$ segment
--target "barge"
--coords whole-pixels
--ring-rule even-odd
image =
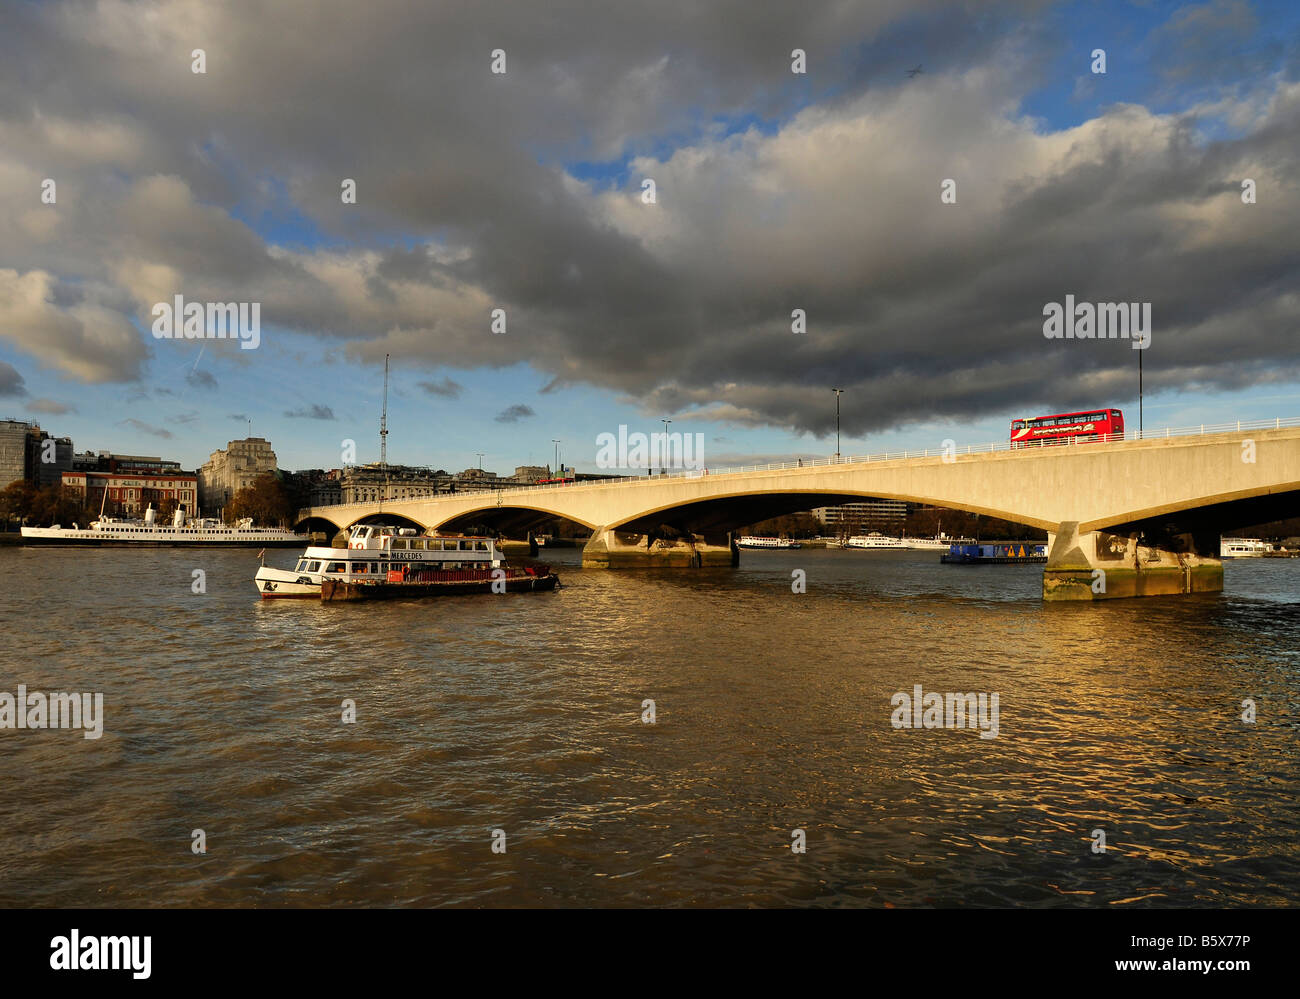
[[[977,564],[1023,564],[1046,563],[1048,557],[1045,544],[1019,543],[975,544],[953,544],[947,553],[940,556],[941,563],[970,565]]]

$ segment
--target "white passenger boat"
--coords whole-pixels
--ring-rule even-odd
[[[948,552],[953,544],[959,545],[974,544],[974,538],[957,538],[949,537],[941,532],[932,538],[906,537],[902,539],[906,548],[913,550],[935,551]]]
[[[885,536],[876,531],[868,534],[850,537],[845,544],[845,548],[873,550],[906,550],[908,546],[901,538]]]
[[[737,540],[737,547],[744,549],[798,549],[802,547],[801,543],[779,538],[743,536]]]
[[[25,544],[92,546],[108,545],[175,546],[281,547],[299,545],[308,540],[308,536],[274,528],[254,528],[251,518],[242,519],[233,527],[214,519],[186,520],[183,509],[177,510],[170,525],[157,523],[155,511],[150,504],[142,520],[120,519],[102,516],[83,528],[74,523],[70,529],[55,525],[49,528],[23,527],[20,531]]]
[[[1259,539],[1236,538],[1222,537],[1220,558],[1261,557],[1274,549],[1272,545]]]
[[[426,572],[437,573],[474,572],[502,568],[504,559],[493,539],[484,537],[430,537],[419,535],[415,530],[383,525],[356,525],[350,531],[347,548],[308,546],[291,571],[261,565],[254,577],[262,598],[321,598],[322,581],[328,578],[347,583],[413,579]]]

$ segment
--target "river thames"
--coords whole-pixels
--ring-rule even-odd
[[[744,551],[739,570],[582,571],[578,549],[549,551],[565,584],[559,592],[354,605],[258,600],[251,551],[0,550],[0,690],[103,692],[103,737],[65,730],[0,729],[0,906],[863,906],[1208,907],[1289,905],[1300,891],[1300,561],[1252,559],[1226,563],[1224,593],[1072,605],[1040,602],[1041,566],[939,566],[936,552]],[[923,690],[998,694],[997,737],[973,729],[893,727],[891,696]],[[275,551],[267,564],[292,566],[295,551]],[[207,593],[192,593],[193,569],[204,569]],[[807,593],[792,593],[792,572],[805,570]],[[356,723],[342,723],[344,700],[356,702]],[[1241,720],[1247,698],[1258,718]],[[791,851],[801,829],[807,852]],[[200,829],[207,853],[191,849]]]

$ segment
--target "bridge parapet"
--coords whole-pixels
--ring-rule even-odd
[[[1093,448],[1100,444],[1141,441],[1148,442],[1180,438],[1225,435],[1300,427],[1300,417],[1280,418],[1266,420],[1239,421],[1103,435],[1091,440],[1072,438],[1063,442],[1042,446],[1014,444],[1007,440],[974,444],[942,446],[935,448],[813,459],[709,469],[680,470],[658,475],[637,475],[587,481],[494,489],[489,487],[439,495],[428,499],[448,499],[497,496],[514,498],[553,491],[568,492],[617,486],[651,486],[668,480],[712,478],[747,475],[763,472],[813,469],[930,458],[938,458],[950,463],[961,457],[1009,452],[1026,455],[1061,449]],[[335,504],[301,509],[298,514],[300,520],[311,516],[312,512],[347,507],[372,507],[376,504]],[[414,502],[408,500],[386,499],[384,503]]]

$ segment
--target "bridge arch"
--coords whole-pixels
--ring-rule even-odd
[[[1103,530],[1114,527],[1163,520],[1192,525],[1234,527],[1242,524],[1263,523],[1296,515],[1300,510],[1300,481],[1270,486],[1260,486],[1126,511],[1078,524],[1081,531]]]
[[[349,530],[353,527],[359,525],[390,525],[395,527],[413,529],[422,534],[427,529],[427,525],[410,516],[390,511],[378,511],[363,515],[352,520],[346,525],[345,530]]]
[[[774,492],[760,489],[741,489],[713,495],[705,499],[656,505],[620,518],[604,527],[624,531],[646,533],[665,523],[701,534],[714,534],[775,517],[823,506],[836,506],[875,499],[892,500],[929,505],[1002,519],[1049,531],[1055,529],[1056,523],[1037,519],[1011,509],[992,507],[947,497],[873,490],[865,491],[842,490],[833,492],[815,489],[787,489]]]
[[[314,511],[306,517],[301,516],[294,522],[293,527],[294,532],[313,534],[325,534],[328,538],[335,535],[343,528],[335,520],[324,516]]]
[[[490,503],[457,512],[433,524],[436,529],[447,531],[460,531],[476,525],[488,525],[511,537],[520,536],[534,527],[551,520],[565,520],[578,523],[590,530],[600,526],[572,513],[562,512],[540,505],[514,503],[498,505]]]

